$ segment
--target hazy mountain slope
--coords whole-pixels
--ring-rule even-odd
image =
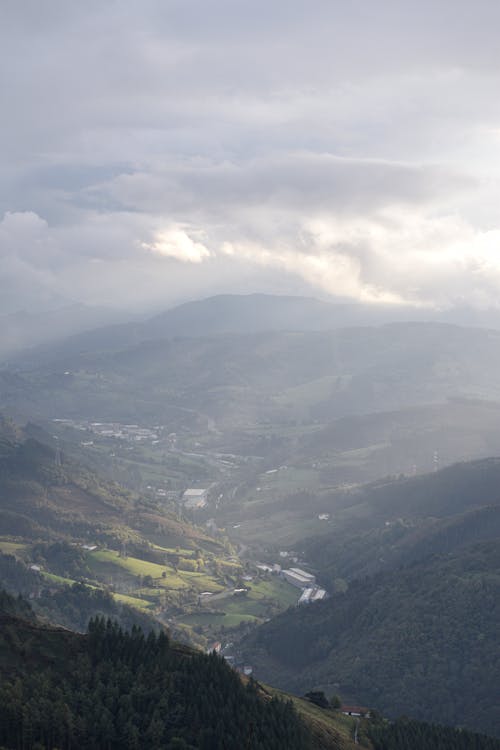
[[[139,345],[145,341],[178,337],[204,338],[228,333],[243,334],[272,331],[286,331],[329,330],[357,321],[359,315],[358,306],[328,303],[313,298],[256,294],[244,295],[220,295],[182,304],[142,321],[133,321],[87,330],[73,335],[52,345],[39,347],[21,357],[30,361],[55,358],[63,355],[123,348]],[[36,343],[34,338],[28,343]],[[374,320],[381,317],[375,314]],[[17,352],[23,347],[18,345]]]
[[[428,475],[377,482],[332,495],[329,506],[323,497],[321,506],[332,511],[332,527],[322,535],[302,542],[302,548],[308,560],[320,571],[324,581],[331,587],[336,578],[351,579],[371,574],[380,569],[402,565],[441,552],[452,552],[474,542],[500,539],[500,459],[492,458],[484,460],[457,464]]]
[[[297,461],[314,461],[322,470],[322,478],[327,485],[374,480],[382,476],[425,472],[459,461],[500,454],[500,404],[484,400],[450,399],[446,403],[425,405],[387,412],[379,412],[341,417],[305,435],[299,440],[293,455]]]
[[[252,633],[245,644],[246,657],[256,665],[258,677],[299,692],[318,687],[329,692],[339,691],[343,696],[352,697],[366,705],[377,705],[384,713],[394,716],[402,713],[437,722],[462,725],[495,734],[500,734],[500,714],[495,695],[500,679],[500,544],[493,542],[467,548],[455,554],[430,559],[412,566],[354,582],[346,593],[333,595],[328,601],[287,611]]]
[[[219,516],[229,527],[239,524],[235,532],[244,543],[267,547],[270,558],[277,555],[279,550],[294,549],[313,565],[329,588],[336,578],[349,579],[372,573],[384,567],[398,565],[444,550],[451,551],[471,542],[495,538],[498,533],[500,506],[500,462],[497,457],[456,464],[426,475],[390,477],[362,485],[341,485],[334,487],[319,487],[305,484],[314,474],[309,470],[302,470],[303,486],[295,490],[287,489],[286,477],[299,472],[296,468],[282,467],[270,475],[264,472],[255,480],[256,487],[237,502],[229,503],[221,508]]]
[[[67,304],[63,306],[56,306],[52,309],[33,312],[22,311],[0,315],[0,329],[2,333],[0,340],[0,357],[5,359],[16,357],[22,350],[33,347],[52,346],[57,342],[81,332],[107,324],[108,325],[124,318],[123,314],[110,309],[99,307],[91,307],[80,304]]]
[[[465,326],[500,328],[500,319],[496,310],[480,312],[476,310],[457,308],[442,312],[431,312],[409,306],[392,306],[349,303],[338,300],[324,301],[309,297],[253,293],[246,295],[225,294],[183,303],[146,319],[124,321],[124,314],[102,309],[75,305],[39,315],[20,313],[1,318],[5,333],[0,355],[10,353],[32,361],[64,355],[134,346],[148,340],[178,337],[207,337],[230,333],[243,335],[251,333],[281,331],[321,331],[358,326],[375,326],[406,321],[413,321],[455,324]],[[112,320],[113,316],[121,322],[94,327],[101,321]],[[31,347],[33,351],[20,356],[21,349]]]
[[[178,339],[149,341],[134,347],[82,354],[62,353],[49,364],[3,374],[2,401],[6,408],[19,408],[25,402],[35,415],[90,414],[116,419],[153,418],[169,418],[173,409],[188,408],[192,411],[205,413],[224,426],[269,419],[273,422],[304,420],[327,420],[346,415],[400,409],[423,404],[442,402],[451,397],[478,397],[500,400],[500,385],[496,376],[500,366],[500,333],[432,324],[398,324],[379,328],[349,329],[326,332],[265,333],[223,336],[203,339]]]

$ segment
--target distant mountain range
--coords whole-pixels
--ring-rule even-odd
[[[438,311],[407,306],[393,306],[318,300],[310,297],[261,294],[238,295],[226,294],[181,304],[149,318],[125,322],[125,313],[79,305],[68,306],[38,314],[21,312],[0,317],[3,333],[0,343],[0,357],[12,357],[20,353],[22,349],[35,348],[29,357],[56,356],[60,353],[76,353],[134,346],[144,341],[177,337],[206,337],[230,333],[239,334],[279,331],[324,331],[347,327],[381,325],[389,323],[411,321],[445,323],[478,327],[500,328],[500,311],[494,310],[479,311],[467,308],[454,308],[447,311]],[[104,322],[113,324],[96,328]]]

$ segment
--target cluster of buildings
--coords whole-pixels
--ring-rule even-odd
[[[148,485],[147,489],[154,492],[158,498],[162,498],[179,503],[187,510],[201,509],[206,507],[208,503],[209,488],[189,488],[182,492],[175,490],[168,490],[164,488],[158,488]],[[215,521],[211,518],[211,523],[215,525]]]
[[[316,585],[316,580],[315,575],[297,567],[293,567],[286,569],[282,569],[280,565],[276,564],[270,565],[263,563],[257,563],[256,568],[263,572],[281,575],[287,582],[301,590],[301,594],[298,601],[299,605],[311,603],[324,599],[327,595],[326,590]]]
[[[148,441],[152,442],[159,441],[159,427],[154,429],[142,427],[136,424],[123,424],[114,422],[110,423],[106,422],[96,422],[80,421],[69,419],[60,419],[53,419],[53,421],[78,430],[92,433],[100,437],[121,439],[130,442],[137,442]]]
[[[301,594],[298,601],[299,605],[307,604],[322,600],[326,597],[327,593],[325,589],[321,588],[316,585],[316,579],[314,575],[299,568],[294,567],[289,569],[282,570],[281,574],[283,578],[293,585],[302,590]]]

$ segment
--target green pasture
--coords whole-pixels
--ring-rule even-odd
[[[242,613],[207,613],[201,612],[187,615],[182,618],[182,623],[191,626],[202,626],[217,627],[222,625],[226,627],[236,627],[242,622],[252,622],[259,623],[260,619],[253,615]]]
[[[113,593],[112,595],[115,600],[121,603],[126,604],[133,607],[144,611],[148,611],[153,605],[149,602],[144,600],[137,597],[132,596],[118,593]]]
[[[192,587],[198,591],[208,591],[215,593],[222,591],[225,587],[214,580],[214,578],[204,572],[179,570],[177,574],[172,567],[158,564],[132,557],[120,557],[118,552],[111,550],[99,550],[89,554],[92,558],[100,563],[115,566],[137,577],[151,576],[159,588],[173,590],[178,590],[183,588]],[[166,577],[162,576],[166,571]]]
[[[188,557],[190,558],[193,553],[193,549],[177,547],[167,547],[156,544],[152,544],[153,548],[160,551],[170,554],[175,554],[181,556]]]
[[[41,571],[42,577],[47,580],[60,585],[64,585],[73,586],[76,582],[75,580],[64,577],[50,573],[45,571]]]
[[[312,512],[309,518],[303,518],[303,511],[293,512],[282,508],[274,514],[271,507],[268,512],[260,518],[243,518],[238,529],[230,529],[232,538],[241,540],[246,543],[258,543],[274,548],[286,549],[292,547],[302,539],[320,535],[332,531],[331,523],[319,520],[317,512]]]
[[[199,592],[206,591],[213,593],[217,593],[223,591],[225,587],[221,584],[214,580],[214,578],[202,572],[179,571],[178,576],[180,578],[189,586],[191,586]]]
[[[216,607],[220,612],[205,612],[201,609],[182,618],[182,622],[190,626],[215,627],[236,627],[242,622],[261,622],[269,617],[271,613],[270,608],[277,605],[281,610],[296,604],[299,595],[297,589],[281,579],[254,581],[246,594],[237,595],[231,594],[216,602],[206,601],[206,607]]]
[[[299,597],[298,589],[279,577],[274,577],[269,580],[252,581],[250,585],[250,590],[247,595],[251,600],[261,600],[265,598],[270,599],[284,608],[296,604]]]
[[[283,407],[290,407],[297,410],[307,409],[312,406],[318,403],[329,399],[334,392],[338,391],[341,384],[339,376],[335,375],[327,375],[320,378],[295,386],[290,387],[285,389],[273,397],[274,402]]]
[[[111,550],[98,550],[89,554],[96,561],[106,564],[110,564],[122,569],[131,574],[138,577],[150,576],[157,581],[158,586],[169,589],[179,589],[187,586],[186,581],[170,567],[132,557],[121,557],[117,551]],[[167,574],[165,578],[161,577],[164,572]]]
[[[5,540],[0,540],[0,552],[4,554],[8,554],[15,555],[24,551],[27,549],[28,545],[24,543],[13,542]]]

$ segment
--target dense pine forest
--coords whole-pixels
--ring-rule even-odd
[[[368,734],[373,744],[374,750],[498,750],[500,746],[500,741],[496,739],[464,730],[441,726],[405,719],[401,719],[393,723],[383,722],[370,726],[368,730]]]
[[[26,613],[26,606],[3,594],[2,599],[0,650],[1,689],[0,746],[14,750],[38,750],[51,748],[93,750],[137,750],[146,746],[152,750],[246,748],[258,750],[306,750],[310,745],[310,737],[291,704],[277,699],[265,701],[254,682],[243,683],[238,675],[218,656],[199,653],[172,643],[165,633],[145,635],[139,627],[125,633],[116,623],[100,618],[92,619],[86,636],[59,629],[42,628],[5,611]]]

